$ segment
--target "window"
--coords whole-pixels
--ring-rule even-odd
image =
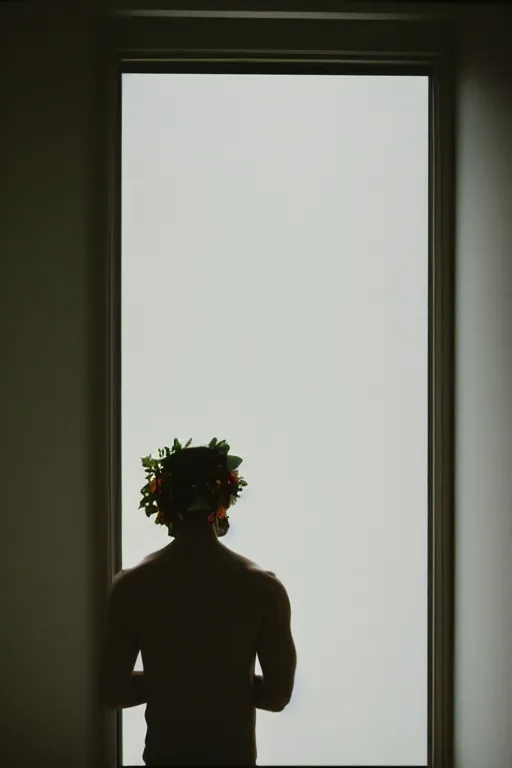
[[[443,736],[434,725],[448,699],[449,673],[441,681],[442,647],[437,637],[437,667],[433,615],[449,606],[449,570],[436,583],[431,563],[449,553],[449,518],[439,525],[443,508],[449,510],[447,491],[432,469],[442,430],[449,436],[449,371],[433,364],[450,342],[449,319],[442,323],[449,281],[438,260],[442,244],[435,194],[442,179],[430,139],[441,138],[434,94],[437,72],[426,64],[369,72],[359,63],[357,72],[339,62],[282,62],[178,62],[162,65],[124,64],[122,77],[122,227],[117,254],[123,269],[113,277],[122,299],[121,332],[116,335],[123,361],[111,383],[115,402],[122,376],[123,398],[117,424],[122,430],[122,502],[118,498],[117,564],[130,565],[168,542],[161,529],[137,514],[141,456],[176,436],[204,441],[220,430],[242,454],[250,486],[233,515],[228,545],[278,572],[290,592],[299,657],[296,692],[289,708],[279,716],[258,714],[259,763],[391,764],[426,765]],[[162,323],[166,301],[181,318],[193,309],[197,322],[172,338],[168,369],[155,389],[155,414],[168,407],[169,420],[150,430],[137,409],[148,383],[131,369],[136,355],[156,353],[147,339],[152,322]],[[238,362],[227,366],[226,380],[205,388],[205,373],[220,365],[213,334],[205,345],[204,318],[213,310],[236,350]],[[302,557],[315,546],[318,559],[307,572],[282,554],[292,521],[278,511],[293,508],[297,527],[294,539]],[[123,739],[124,764],[140,764],[144,732]],[[328,576],[333,586],[335,627],[314,596]],[[306,447],[310,472],[322,478],[321,488],[298,482],[297,466]],[[307,633],[312,625],[321,633],[322,661],[333,663],[343,643],[347,656],[336,671],[312,661],[319,651],[319,634]],[[134,735],[144,727],[143,709],[124,712],[125,732]],[[328,512],[321,530],[309,512],[315,505]],[[323,699],[326,715],[312,725],[311,718]],[[292,730],[298,753],[286,752]],[[315,736],[296,741],[308,724]],[[292,488],[280,497],[283,478]],[[156,191],[159,179],[165,186],[165,196]],[[389,688],[397,693],[392,707],[389,700]],[[272,538],[260,533],[272,524]],[[144,270],[137,254],[145,249]],[[385,514],[375,513],[384,498]],[[181,404],[171,417],[172,400]],[[264,305],[266,326],[258,320]],[[357,689],[358,699],[345,695]]]

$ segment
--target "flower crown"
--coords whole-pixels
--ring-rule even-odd
[[[175,464],[175,458],[177,454],[181,454],[191,447],[192,438],[183,446],[176,437],[171,450],[167,447],[158,449],[158,458],[154,458],[150,455],[141,459],[146,475],[146,483],[141,490],[142,498],[138,509],[144,508],[147,518],[156,513],[155,524],[168,526],[170,537],[172,534],[172,523],[164,513],[164,500],[172,499],[172,488],[174,478],[179,478],[179,471]],[[243,461],[240,457],[229,455],[230,447],[225,440],[219,441],[214,437],[206,447],[217,453],[227,471],[227,483],[229,490],[227,505],[225,499],[225,494],[222,495],[222,485],[226,483],[226,474],[222,472],[222,478],[213,476],[211,480],[217,487],[218,507],[208,516],[208,522],[215,525],[217,535],[221,536],[226,534],[229,527],[229,519],[226,510],[237,502],[243,487],[247,486],[247,482],[239,475],[237,468]],[[183,510],[175,510],[179,519],[183,519]]]

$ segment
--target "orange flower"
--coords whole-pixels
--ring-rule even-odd
[[[155,493],[156,491],[160,492],[162,487],[163,480],[161,477],[157,478],[155,477],[151,480],[150,485],[150,493]]]

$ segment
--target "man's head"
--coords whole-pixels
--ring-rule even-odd
[[[142,458],[142,464],[146,472],[146,482],[141,490],[142,498],[139,507],[143,509],[148,517],[157,512],[155,524],[167,526],[170,536],[191,532],[197,532],[207,527],[221,537],[229,530],[228,508],[236,504],[242,490],[248,483],[239,475],[238,467],[242,462],[241,458],[229,453],[230,447],[226,441],[213,438],[208,446],[190,447],[191,439],[183,447],[176,437],[172,447],[158,448],[158,459],[150,455]]]
[[[199,535],[213,527],[207,519],[221,507],[228,507],[230,492],[228,483],[229,475],[226,464],[226,457],[207,447],[197,447],[187,449],[174,454],[169,464],[171,475],[169,483],[163,489],[163,511],[172,528],[172,535]]]

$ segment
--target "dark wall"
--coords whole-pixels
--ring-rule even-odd
[[[456,491],[455,738],[456,768],[504,768],[512,765],[512,142],[512,50],[510,45],[511,15],[492,21],[459,25],[457,128],[456,317]]]
[[[94,172],[96,46],[92,19],[77,3],[68,3],[68,13],[33,10],[43,4],[22,3],[0,6],[2,146],[0,168],[3,195],[1,236],[3,338],[2,383],[3,491],[0,523],[2,622],[0,638],[0,674],[3,710],[0,725],[0,763],[7,765],[91,766],[98,763],[93,757],[94,684],[93,589],[95,571],[94,523],[98,502],[94,467],[99,446],[92,441],[100,412],[94,408],[95,366],[92,333],[96,311],[91,286],[95,255],[91,214]]]

